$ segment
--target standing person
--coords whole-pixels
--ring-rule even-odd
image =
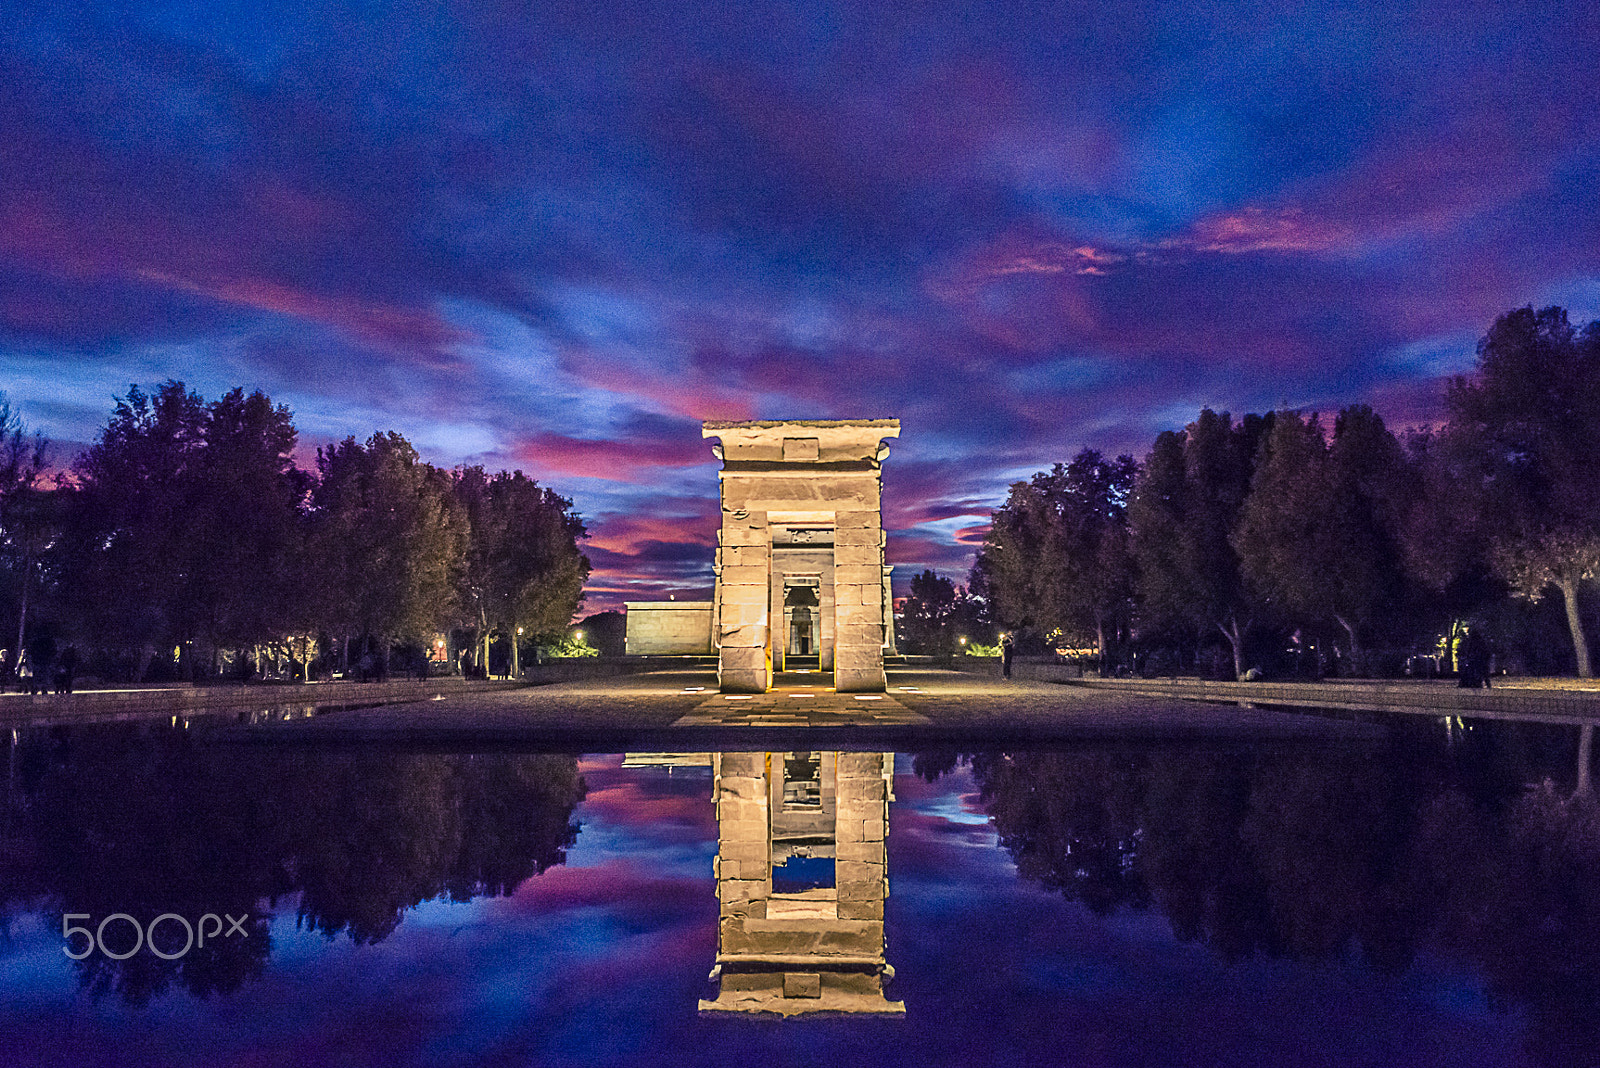
[[[1489,688],[1489,653],[1488,644],[1479,627],[1471,627],[1467,632],[1461,647],[1459,671],[1460,677],[1459,686],[1465,688]]]
[[[73,690],[77,663],[77,654],[75,645],[69,644],[57,659],[57,693],[71,694]]]
[[[17,673],[19,688],[19,693],[34,694],[33,669],[25,647],[19,649],[17,664]]]
[[[1014,642],[1010,634],[1002,634],[1000,642],[1001,661],[1003,677],[1009,679],[1012,673],[1012,662],[1014,650]]]

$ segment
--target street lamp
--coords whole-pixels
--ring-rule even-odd
[[[516,637],[513,642],[512,659],[512,678],[520,678],[520,640],[523,633],[523,627],[519,625],[516,629]]]

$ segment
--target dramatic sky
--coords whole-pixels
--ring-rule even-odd
[[[1087,446],[1142,454],[1157,431],[1182,426],[1204,405],[1241,411],[1371,403],[1399,427],[1437,415],[1443,377],[1470,369],[1476,337],[1509,307],[1560,303],[1583,321],[1600,315],[1600,11],[1592,1],[1366,3],[777,3],[233,3],[9,3],[0,8],[0,386],[67,459],[104,424],[116,394],[176,377],[209,399],[236,385],[264,390],[293,409],[304,447],[395,428],[434,463],[519,467],[571,497],[590,525],[591,608],[708,589],[717,484],[700,419],[900,417],[904,432],[884,470],[890,562],[962,576],[987,514],[1011,482]]]

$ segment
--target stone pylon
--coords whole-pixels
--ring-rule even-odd
[[[815,650],[821,670],[832,670],[838,692],[880,692],[887,688],[882,655],[893,640],[892,607],[881,510],[881,465],[889,450],[883,439],[899,436],[898,419],[845,421],[705,422],[702,436],[721,439],[713,451],[723,462],[720,478],[721,522],[715,566],[716,580],[712,627],[724,692],[766,692],[776,663],[781,666],[789,648]]]

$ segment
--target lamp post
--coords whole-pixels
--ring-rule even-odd
[[[520,642],[524,627],[518,626],[515,629],[515,636],[513,641],[512,658],[512,679],[520,678]]]

